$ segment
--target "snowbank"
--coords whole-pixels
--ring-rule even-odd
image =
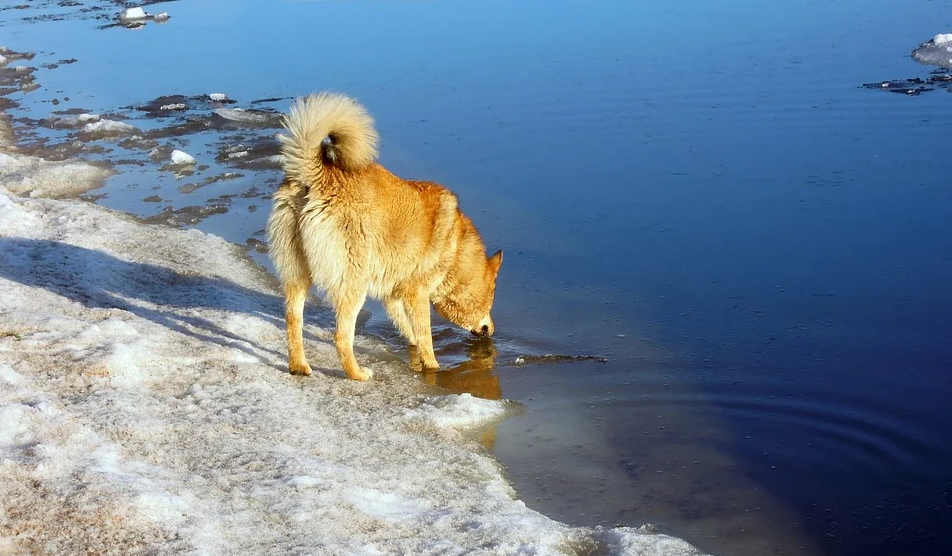
[[[658,555],[696,554],[685,542],[642,530],[572,528],[546,518],[518,501],[496,462],[481,450],[468,431],[507,414],[507,405],[463,396],[436,395],[402,364],[395,364],[365,337],[356,345],[375,372],[376,380],[363,384],[343,379],[329,332],[313,324],[332,322],[327,310],[307,314],[306,343],[315,378],[292,377],[285,372],[282,302],[271,279],[222,239],[202,233],[147,225],[83,201],[17,197],[10,192],[26,178],[0,179],[0,436],[0,552],[72,554],[625,554]]]

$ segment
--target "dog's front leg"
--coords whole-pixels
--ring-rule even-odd
[[[414,292],[404,297],[404,305],[407,312],[419,352],[423,370],[439,370],[439,365],[436,360],[433,348],[430,313],[429,296],[420,292]]]
[[[356,321],[359,312],[365,301],[366,293],[356,294],[347,292],[339,296],[335,296],[335,304],[337,323],[337,327],[335,335],[335,343],[342,366],[348,377],[354,380],[363,381],[372,378],[372,372],[368,369],[362,368],[358,365],[353,349]]]

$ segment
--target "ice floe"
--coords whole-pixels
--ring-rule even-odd
[[[914,59],[921,63],[929,65],[933,65],[948,69],[952,69],[952,33],[947,34],[938,34],[932,39],[923,43],[913,51],[912,55]]]
[[[358,337],[357,348],[367,353],[377,381],[359,384],[342,378],[330,332],[313,324],[333,322],[325,310],[309,309],[305,339],[316,377],[303,379],[285,373],[283,305],[272,278],[242,256],[238,247],[209,234],[144,224],[130,217],[81,201],[18,197],[11,191],[23,178],[0,173],[0,423],[0,515],[7,533],[2,550],[9,553],[292,554],[602,554],[689,555],[697,552],[682,541],[643,529],[574,528],[551,520],[517,501],[498,464],[467,433],[509,412],[507,403],[436,393],[367,337]],[[0,167],[20,167],[31,162],[7,153]]]
[[[237,123],[257,125],[279,125],[283,115],[278,113],[260,110],[235,108],[215,108],[214,113],[223,118]]]
[[[176,149],[171,152],[170,157],[172,164],[183,165],[192,164],[196,164],[196,159],[192,156],[185,152],[177,149]]]
[[[144,7],[130,7],[123,10],[119,16],[119,25],[132,29],[136,29],[144,26],[146,22],[151,21],[158,23],[164,23],[168,21],[170,16],[167,12],[163,12],[156,14],[151,14],[145,11]]]
[[[84,125],[82,129],[83,134],[89,139],[110,137],[114,137],[122,135],[129,135],[139,133],[139,130],[133,125],[123,122],[107,119],[101,119]]]
[[[147,18],[149,16],[142,7],[133,7],[131,8],[127,8],[121,13],[120,18],[121,20],[128,21],[143,19]]]

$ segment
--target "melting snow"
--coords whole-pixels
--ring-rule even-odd
[[[213,111],[218,115],[225,119],[237,122],[251,124],[268,124],[273,123],[280,119],[282,115],[269,112],[236,108],[218,108]]]
[[[101,120],[85,124],[82,129],[83,133],[91,137],[97,138],[127,134],[139,133],[138,129],[131,125],[126,123],[107,119],[99,119]]]
[[[933,39],[922,44],[913,51],[912,56],[919,62],[924,64],[933,65],[948,69],[952,69],[952,33],[947,34],[938,34]]]
[[[148,15],[142,7],[126,8],[120,16],[120,19],[125,20],[133,20],[144,19],[148,17]]]
[[[50,162],[40,158],[22,155],[14,157],[0,152],[0,182],[12,193],[37,197],[57,197],[74,196],[101,186],[107,177],[113,173],[109,170],[76,161],[58,162]]]
[[[183,151],[176,149],[171,152],[171,162],[178,165],[195,164],[196,160],[194,157]]]
[[[573,528],[551,520],[518,502],[495,460],[481,450],[468,431],[508,415],[509,404],[463,396],[433,396],[403,364],[371,363],[377,380],[365,384],[343,379],[329,333],[312,325],[317,321],[330,322],[330,314],[309,314],[305,337],[316,377],[304,379],[286,374],[282,300],[272,280],[225,240],[203,233],[142,224],[132,218],[82,201],[19,197],[24,179],[50,196],[66,194],[71,186],[56,171],[85,182],[84,165],[58,166],[52,178],[44,173],[51,163],[2,154],[0,181],[0,522],[0,553],[109,554],[604,554],[674,555],[697,554],[687,543],[646,530]],[[369,354],[381,348],[363,336],[356,347]]]

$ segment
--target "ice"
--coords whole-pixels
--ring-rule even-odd
[[[188,154],[181,150],[175,149],[170,154],[172,164],[180,165],[195,164],[197,160],[192,156]]]
[[[40,158],[22,155],[15,157],[0,152],[0,180],[9,192],[36,197],[65,197],[74,196],[102,186],[105,180],[112,174],[111,170],[76,161],[50,162]]]
[[[211,93],[209,94],[208,95],[209,99],[213,101],[220,102],[228,100],[228,98],[226,94],[222,93]]]
[[[126,8],[120,16],[120,19],[126,21],[145,19],[149,16],[142,7]]]
[[[412,420],[433,425],[439,428],[455,428],[464,429],[477,427],[501,420],[509,411],[505,404],[499,401],[477,398],[468,393],[458,395],[446,396],[438,396],[427,398],[421,406],[408,411],[407,414]]]
[[[102,138],[106,137],[139,133],[137,128],[124,122],[106,119],[101,119],[98,121],[90,123],[83,126],[82,131],[88,138]]]
[[[924,64],[933,65],[948,69],[952,69],[952,33],[936,35],[933,39],[922,44],[912,52],[912,56],[919,62]]]
[[[314,322],[332,322],[331,315],[314,308],[308,310],[304,341],[316,376],[306,379],[287,375],[282,299],[273,278],[245,257],[240,248],[208,233],[150,225],[84,201],[19,197],[10,190],[28,178],[36,189],[57,190],[41,181],[49,164],[6,153],[0,160],[0,169],[15,168],[18,174],[0,174],[0,517],[5,536],[0,552],[64,554],[584,554],[695,555],[687,543],[644,529],[573,528],[544,517],[517,500],[498,463],[467,432],[505,417],[513,404],[452,395],[434,395],[417,375],[391,357],[368,358],[378,380],[361,384],[343,378],[330,331],[314,327]],[[373,339],[359,335],[356,348],[369,356],[385,349]],[[82,182],[84,165],[70,161],[58,170]]]
[[[8,58],[5,56],[1,54],[0,55],[0,67],[1,67],[5,66],[8,62]]]
[[[56,129],[73,129],[80,128],[86,125],[100,120],[100,116],[96,114],[86,113],[81,113],[77,114],[70,114],[53,116],[44,120],[44,123],[51,128]]]
[[[159,23],[167,21],[170,17],[170,15],[166,12],[162,12],[153,16],[154,21],[159,22]]]
[[[249,110],[238,108],[218,108],[213,111],[221,117],[235,122],[258,125],[275,125],[281,120],[281,115],[274,113],[256,110]]]

